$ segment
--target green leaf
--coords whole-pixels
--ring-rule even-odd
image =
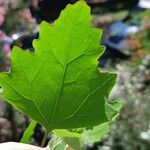
[[[52,25],[45,22],[42,22],[40,26],[40,36],[38,40],[34,40],[33,44],[34,46],[35,52],[24,51],[18,47],[14,47],[11,56],[11,67],[10,72],[0,73],[0,85],[4,91],[2,95],[7,101],[31,118],[44,126],[49,132],[54,129],[80,128],[81,127],[91,127],[107,121],[107,117],[105,111],[105,101],[108,97],[109,93],[116,82],[116,74],[104,72],[100,72],[97,67],[98,62],[97,60],[102,54],[104,50],[103,46],[99,45],[102,33],[101,30],[91,27],[91,22],[90,9],[85,2],[82,0],[73,5],[68,5],[64,11],[63,10],[58,20]]]
[[[32,143],[30,141],[30,137],[34,134],[34,130],[37,124],[36,121],[32,120],[28,127],[25,131],[23,135],[23,137],[22,137],[20,142],[22,143],[26,143],[27,144]]]
[[[101,124],[97,126],[93,127],[93,129],[85,130],[82,135],[83,140],[89,143],[94,143],[100,141],[100,139],[102,139],[109,131],[110,133],[110,126],[112,122],[116,119],[119,114],[119,112],[122,106],[122,102],[120,101],[113,101],[115,102],[107,103],[106,106],[106,110],[109,110],[105,112],[107,113],[107,116],[109,121]],[[114,115],[115,110],[114,112],[115,109],[117,113]],[[111,106],[111,110],[110,108]],[[111,117],[111,121],[110,119]]]
[[[80,140],[81,139],[72,137],[70,138],[69,136],[67,139],[67,137],[63,139],[66,144],[70,146],[68,147],[70,147],[74,150],[82,150],[83,149],[83,145]]]
[[[117,100],[118,101],[111,101],[108,103],[107,101],[105,107],[106,111],[106,115],[109,121],[108,121],[97,126],[95,126],[91,129],[86,129],[82,128],[74,130],[69,130],[71,131],[66,130],[62,130],[58,129],[53,131],[56,136],[64,140],[64,142],[66,138],[69,139],[71,139],[73,141],[74,139],[78,141],[79,144],[80,142],[80,147],[76,148],[74,147],[75,150],[77,150],[81,149],[82,143],[81,143],[82,141],[87,142],[92,144],[101,140],[106,134],[110,132],[110,128],[111,124],[116,118],[119,114],[119,112],[122,106],[122,102]],[[75,146],[70,142],[65,142],[72,147]]]
[[[67,144],[71,147],[76,150],[78,150],[82,149],[83,145],[82,146],[81,134],[83,131],[82,129],[82,132],[74,132],[76,131],[72,132],[71,132],[67,130],[55,129],[57,130],[53,130],[53,131],[56,136],[60,138]]]
[[[112,121],[112,119],[115,120],[112,118],[116,118],[119,114],[119,112],[122,107],[122,101],[116,100],[117,101],[112,101],[106,102],[105,107],[106,114],[108,121]]]
[[[82,136],[83,140],[89,143],[93,143],[92,144],[96,142],[100,141],[100,139],[104,137],[110,130],[110,122],[107,122],[103,123],[97,126],[93,127],[94,128],[90,130],[89,128],[89,130],[85,130]]]
[[[76,132],[71,132],[67,130],[66,130],[57,129],[53,130],[54,134],[58,136],[59,138],[72,137],[80,138],[81,136],[81,134]]]
[[[64,150],[66,145],[67,144],[63,141],[61,141],[63,140],[53,135],[51,140],[50,141],[48,145],[49,145],[49,149],[52,150]]]

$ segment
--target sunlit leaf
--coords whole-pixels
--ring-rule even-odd
[[[35,50],[34,54],[28,51],[25,51],[17,47],[14,47],[11,55],[11,67],[10,72],[0,73],[0,85],[4,91],[2,95],[7,101],[31,118],[44,126],[49,131],[56,129],[62,129],[86,127],[91,127],[108,121],[105,110],[105,104],[109,94],[116,81],[116,73],[100,72],[97,67],[98,63],[97,59],[102,55],[104,48],[99,45],[102,33],[102,31],[91,26],[91,22],[90,9],[85,2],[82,0],[73,5],[68,5],[66,9],[61,14],[58,20],[52,25],[45,22],[42,22],[40,26],[40,36],[38,40],[34,40],[33,45]]]

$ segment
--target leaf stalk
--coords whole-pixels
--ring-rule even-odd
[[[45,131],[43,139],[41,145],[41,147],[45,147],[47,140],[48,133],[49,132]]]

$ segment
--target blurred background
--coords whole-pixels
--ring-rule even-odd
[[[102,39],[101,44],[106,46],[106,50],[102,57],[99,60],[99,67],[101,67],[105,70],[114,71],[118,73],[118,78],[117,83],[110,95],[110,99],[121,99],[124,105],[119,117],[116,122],[112,124],[111,132],[107,135],[99,142],[92,145],[87,144],[85,147],[90,150],[149,150],[150,148],[150,91],[150,0],[87,0],[88,5],[90,5],[92,10],[92,22],[93,26],[103,29],[104,33]],[[69,3],[74,3],[78,0],[0,0],[0,71],[9,71],[10,65],[10,56],[13,45],[17,45],[23,48],[24,50],[29,49],[30,51],[34,51],[32,44],[32,40],[38,37],[38,28],[41,21],[45,20],[51,23],[57,19],[62,9]],[[4,100],[0,99],[0,142],[13,141],[19,141],[30,120],[25,116],[16,110]],[[40,144],[43,137],[44,129],[39,125],[37,125],[35,134],[32,138],[32,143],[36,145]]]

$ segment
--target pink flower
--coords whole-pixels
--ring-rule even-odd
[[[2,15],[0,15],[0,26],[3,24],[4,20],[4,16]]]
[[[30,11],[31,10],[27,8],[25,9],[21,12],[21,15],[24,19],[29,20],[33,17],[32,16]]]
[[[0,15],[5,15],[6,13],[6,11],[4,7],[0,7]]]
[[[0,3],[1,5],[5,3],[5,0],[0,0]]]

